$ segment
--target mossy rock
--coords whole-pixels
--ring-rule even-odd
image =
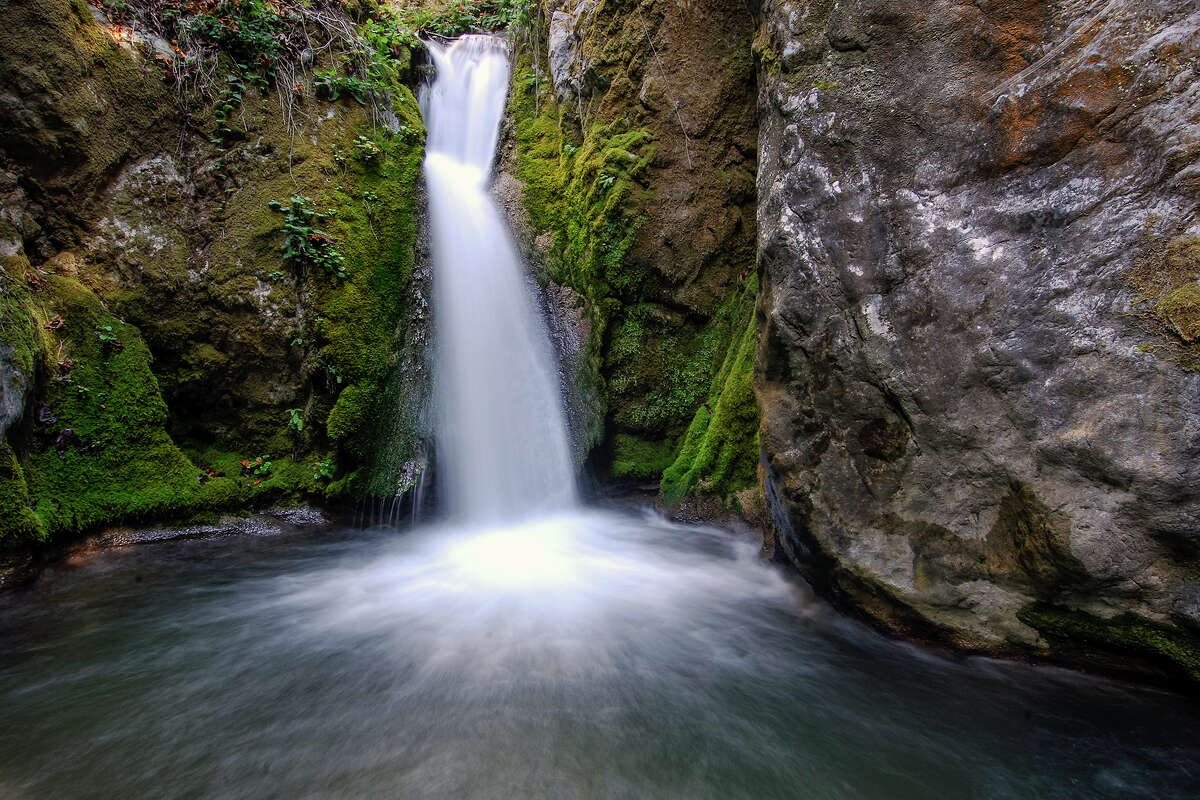
[[[1200,369],[1200,236],[1179,236],[1169,239],[1151,238],[1128,276],[1129,283],[1136,292],[1135,305],[1148,310],[1149,326],[1159,334],[1161,344],[1149,345],[1143,349],[1173,358],[1184,368],[1192,371]]]
[[[1158,313],[1165,323],[1186,343],[1192,343],[1200,338],[1200,284],[1190,283],[1173,290],[1158,303]]]
[[[1157,666],[1175,677],[1188,681],[1195,687],[1200,687],[1200,638],[1186,630],[1127,613],[1106,620],[1084,612],[1042,604],[1034,604],[1024,608],[1017,614],[1020,620],[1061,646],[1092,653],[1092,658],[1108,666],[1137,668],[1143,664]]]
[[[168,413],[150,365],[150,353],[137,331],[108,312],[95,294],[74,280],[53,276],[38,299],[46,310],[47,324],[54,328],[53,373],[40,397],[39,425],[23,466],[30,494],[36,503],[33,510],[46,535],[87,530],[101,524],[157,517],[176,517],[205,502],[197,470],[172,441],[164,427]]]
[[[756,323],[754,311],[757,287],[753,277],[739,297],[735,297],[731,315],[740,325],[740,333],[730,342],[721,368],[713,382],[707,402],[698,410],[687,431],[675,460],[664,472],[661,487],[665,503],[675,505],[690,493],[714,494],[729,504],[735,504],[738,492],[756,483],[759,454],[759,411],[753,389],[754,360],[756,341]]]
[[[662,481],[673,502],[694,491],[730,496],[756,480],[758,415],[751,387],[753,352],[753,307],[757,293],[751,277],[745,286],[733,285],[725,302],[707,315],[698,315],[662,301],[672,293],[663,272],[636,258],[639,233],[648,218],[645,204],[653,201],[645,184],[658,147],[654,133],[618,117],[578,130],[556,100],[547,78],[535,72],[527,52],[518,58],[509,103],[516,143],[515,172],[523,184],[523,202],[535,232],[549,232],[554,240],[547,255],[550,278],[574,289],[583,299],[592,326],[585,362],[594,373],[582,379],[600,388],[606,402],[605,428],[598,466],[616,480]],[[664,480],[666,468],[675,470]]]

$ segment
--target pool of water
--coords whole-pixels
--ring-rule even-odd
[[[0,597],[0,798],[839,798],[1194,798],[1200,795],[1200,707],[1190,700],[1046,669],[979,659],[957,660],[886,639],[834,613],[777,568],[759,563],[754,543],[714,529],[674,525],[651,514],[590,511],[491,529],[313,530],[274,536],[189,540],[103,551],[53,567],[29,590]]]

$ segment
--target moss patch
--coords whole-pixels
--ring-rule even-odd
[[[79,283],[62,277],[51,277],[39,299],[46,313],[45,323],[53,328],[51,375],[42,394],[34,441],[23,466],[31,497],[35,499],[34,513],[44,535],[80,531],[113,521],[179,516],[205,500],[205,490],[199,481],[196,468],[174,445],[164,428],[167,412],[150,366],[150,353],[136,330],[106,311],[97,297]]]
[[[1200,237],[1182,236],[1174,239],[1152,239],[1128,276],[1129,283],[1139,293],[1134,303],[1148,312],[1146,316],[1161,339],[1166,339],[1162,346],[1148,349],[1173,357],[1187,370],[1200,370]]]
[[[757,281],[752,277],[743,290],[714,321],[720,325],[726,315],[735,334],[726,349],[724,361],[711,386],[707,401],[696,413],[688,429],[676,458],[663,475],[662,490],[665,501],[671,506],[689,494],[699,492],[719,496],[727,503],[737,503],[735,494],[757,482],[759,413],[753,389],[754,356],[756,340],[755,303],[757,295]]]
[[[1107,620],[1082,612],[1045,605],[1036,604],[1025,607],[1017,614],[1020,620],[1050,638],[1084,645],[1119,655],[1124,654],[1155,663],[1192,682],[1200,683],[1200,638],[1181,629],[1129,614],[1124,614]]]
[[[675,440],[651,440],[624,433],[619,433],[614,436],[609,470],[611,477],[620,480],[632,480],[657,482],[666,468],[672,463],[675,450]]]
[[[657,135],[617,114],[578,129],[570,112],[558,106],[547,77],[534,70],[528,53],[518,59],[510,102],[516,142],[515,170],[523,185],[523,201],[536,233],[549,232],[553,240],[547,256],[550,277],[582,295],[592,329],[585,362],[589,373],[577,379],[596,385],[607,406],[597,465],[615,479],[661,481],[668,466],[675,470],[663,484],[674,502],[691,492],[710,492],[728,496],[756,480],[758,416],[751,387],[754,336],[752,319],[756,290],[752,279],[742,286],[734,282],[726,301],[709,314],[686,309],[686,303],[663,302],[674,292],[669,269],[643,261],[638,254],[644,226],[652,217],[655,199],[649,184],[658,149]]]

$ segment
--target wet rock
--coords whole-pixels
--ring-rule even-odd
[[[598,5],[597,0],[579,0],[575,3],[568,0],[561,9],[553,11],[550,20],[547,44],[550,73],[559,100],[564,101],[591,94],[594,89],[604,84],[603,80],[592,68],[591,62],[583,54],[584,33],[583,27]]]
[[[1058,3],[766,3],[756,45],[760,60],[759,260],[763,278],[757,384],[772,514],[782,549],[841,598],[896,629],[940,635],[970,648],[1047,647],[1016,612],[1037,600],[1106,617],[1124,611],[1158,622],[1195,617],[1194,584],[1200,565],[1200,382],[1193,326],[1200,261],[1188,255],[1200,235],[1195,177],[1200,166],[1200,13],[1188,1]]]
[[[15,348],[8,345],[0,345],[0,441],[6,432],[22,415],[25,403],[29,380],[13,359]]]

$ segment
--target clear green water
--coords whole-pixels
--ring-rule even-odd
[[[499,530],[323,531],[163,543],[97,553],[50,569],[33,589],[0,599],[0,798],[1022,798],[1194,798],[1200,796],[1200,708],[1191,701],[1050,670],[978,659],[956,661],[880,637],[836,614],[756,556],[754,544],[717,531],[671,525],[649,515],[588,512]]]

